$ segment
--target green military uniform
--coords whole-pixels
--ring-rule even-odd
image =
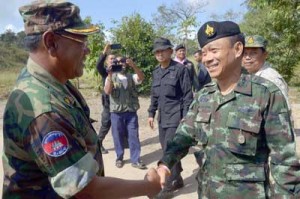
[[[295,153],[295,139],[286,103],[284,97],[278,88],[272,83],[260,77],[242,74],[238,83],[234,90],[230,93],[224,96],[220,92],[216,83],[211,83],[207,85],[196,95],[194,100],[190,107],[184,122],[181,123],[172,142],[168,144],[166,153],[160,162],[164,163],[170,168],[188,153],[188,149],[192,146],[199,146],[201,149],[196,154],[202,164],[197,177],[199,184],[198,190],[199,198],[256,198],[297,198],[296,196],[300,191],[300,165]],[[269,170],[274,179],[273,183],[270,183],[269,176]],[[268,159],[270,156],[270,165],[268,165]]]
[[[4,115],[4,154],[3,162],[5,179],[4,177],[3,198],[28,198],[32,199],[37,198],[68,198],[74,195],[87,185],[95,175],[103,175],[103,164],[96,133],[90,122],[89,109],[85,101],[77,89],[69,82],[64,85],[60,83],[55,79],[45,70],[30,59],[29,58],[27,66],[21,73],[17,81],[17,85],[12,92],[8,100]]]

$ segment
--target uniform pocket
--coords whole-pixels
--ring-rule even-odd
[[[256,113],[246,114],[233,112],[229,112],[228,118],[226,124],[229,130],[228,139],[229,150],[235,153],[246,155],[253,156],[256,154],[257,150],[257,146],[262,119]]]
[[[176,95],[176,86],[177,82],[176,79],[167,79],[165,82],[165,89],[164,91],[166,96],[173,97],[177,96]]]
[[[264,165],[243,164],[227,164],[225,169],[225,173],[227,181],[235,181],[254,182],[262,182],[266,180]]]

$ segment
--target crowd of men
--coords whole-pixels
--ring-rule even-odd
[[[159,139],[163,152],[162,157],[158,158],[157,167],[148,169],[143,180],[127,180],[105,176],[102,154],[107,152],[103,146],[103,140],[111,126],[116,154],[116,167],[123,168],[124,138],[128,141],[132,166],[139,169],[146,169],[146,165],[141,161],[137,111],[139,107],[137,87],[145,79],[142,70],[129,58],[123,60],[110,54],[107,44],[96,67],[103,78],[104,92],[102,98],[103,103],[102,124],[98,137],[90,119],[90,110],[84,98],[69,80],[83,75],[84,60],[89,52],[86,37],[99,31],[97,27],[83,23],[79,13],[79,8],[72,3],[61,1],[46,1],[42,0],[20,7],[19,11],[24,21],[25,33],[25,44],[29,52],[28,64],[20,73],[15,86],[8,99],[4,114],[3,130],[4,136],[4,146],[3,163],[4,172],[3,199],[16,198],[129,198],[139,196],[146,196],[150,198],[173,198],[173,192],[185,186],[181,173],[182,169],[180,160],[187,155],[190,147],[198,146],[195,156],[199,165],[199,169],[196,180],[198,184],[198,198],[300,198],[300,163],[296,153],[295,135],[287,93],[287,85],[281,76],[265,62],[267,56],[266,41],[263,37],[256,35],[245,37],[237,24],[231,21],[208,21],[199,28],[197,35],[199,45],[202,49],[193,54],[198,59],[200,72],[196,74],[194,64],[186,59],[186,49],[184,45],[175,46],[175,59],[172,58],[174,46],[169,39],[161,37],[155,39],[153,43],[153,53],[158,63],[152,74],[151,101],[148,111],[148,125],[153,128],[156,114],[159,132]],[[120,63],[120,67],[112,67],[114,58]],[[127,67],[133,68],[134,74],[127,73]]]

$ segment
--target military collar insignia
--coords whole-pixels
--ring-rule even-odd
[[[253,44],[254,42],[254,41],[253,37],[249,37],[247,41],[246,40],[247,44]]]
[[[71,101],[69,97],[65,97],[64,99],[64,103],[65,102],[69,105],[71,105]]]
[[[214,36],[216,32],[215,33],[215,28],[214,27],[209,25],[209,24],[206,25],[205,34],[206,34],[208,38]]]

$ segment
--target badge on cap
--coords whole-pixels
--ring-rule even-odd
[[[253,44],[254,42],[254,41],[253,37],[249,37],[247,41],[248,44]]]
[[[64,100],[66,103],[70,105],[71,104],[71,100],[67,97],[65,97]]]
[[[52,157],[59,157],[63,155],[68,151],[69,147],[68,139],[64,133],[60,131],[51,131],[43,138],[42,145],[44,152],[48,155]]]
[[[238,136],[238,143],[240,144],[244,144],[246,141],[244,134],[243,136],[241,129],[240,132]]]
[[[215,33],[214,27],[210,26],[208,25],[210,24],[207,24],[205,32],[205,34],[209,37],[213,36]]]

